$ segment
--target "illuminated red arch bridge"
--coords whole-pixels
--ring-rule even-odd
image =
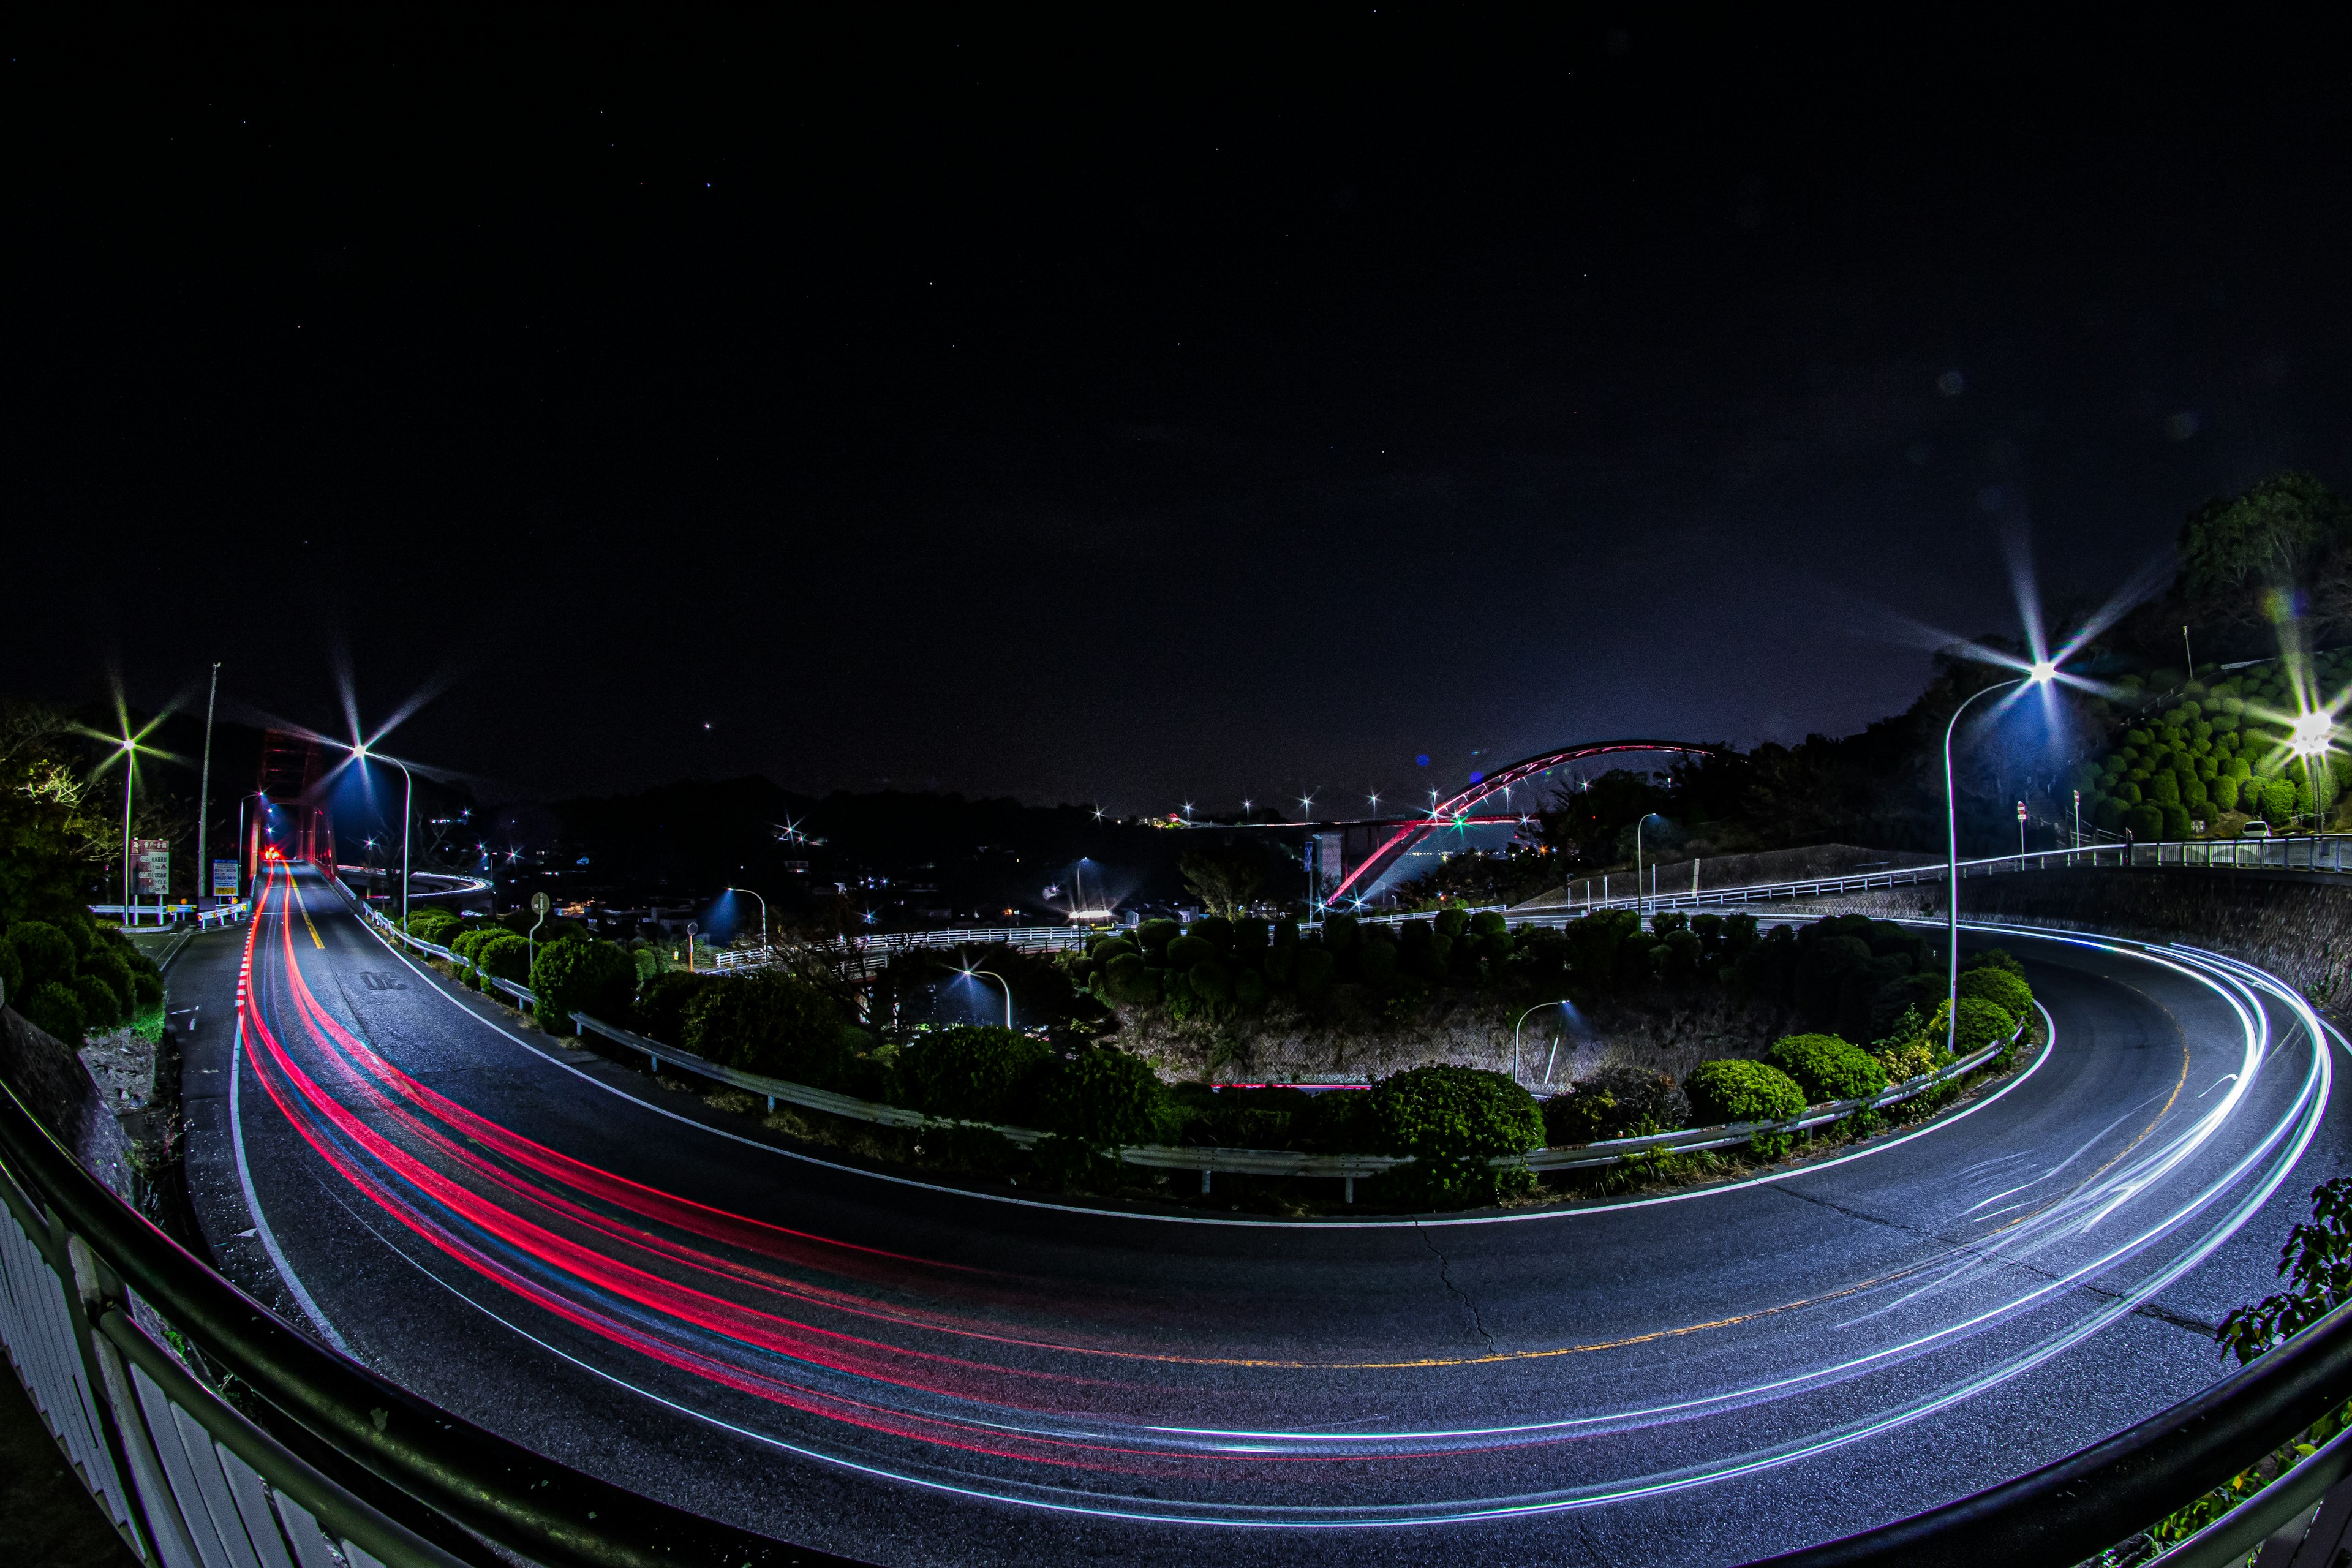
[[[1725,747],[1709,743],[1654,739],[1621,739],[1580,743],[1538,754],[1479,776],[1462,791],[1410,817],[1366,819],[1322,824],[1283,824],[1279,826],[1318,826],[1322,876],[1330,882],[1323,900],[1330,904],[1366,897],[1389,873],[1434,835],[1482,827],[1518,825],[1529,818],[1531,813],[1481,814],[1479,808],[1567,765],[1624,753],[1671,753],[1686,759],[1727,753]]]

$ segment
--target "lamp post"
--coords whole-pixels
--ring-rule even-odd
[[[1515,1025],[1514,1035],[1514,1062],[1513,1076],[1515,1080],[1519,1077],[1521,1068],[1520,1044],[1520,1032],[1527,1017],[1538,1011],[1555,1006],[1566,1009],[1570,1005],[1566,1000],[1537,1004],[1523,1012]],[[1549,1084],[1550,1073],[1556,1058],[1557,1046],[1555,1042],[1551,1059],[1548,1061],[1544,1083]]]
[[[365,743],[351,748],[356,760],[363,763],[373,755],[399,768],[404,776],[404,810],[402,841],[403,849],[402,859],[403,879],[401,906],[401,924],[404,931],[407,930],[410,866],[410,818],[412,815],[413,780],[405,764],[395,758],[370,752]]]
[[[2323,710],[2301,714],[2292,727],[2290,747],[2303,760],[2306,776],[2306,786],[2315,824],[2319,820],[2320,801],[2316,786],[2314,759],[2327,751],[2333,725],[2332,715]]]
[[[763,953],[769,946],[767,911],[763,897],[749,888],[728,887],[727,891],[746,893],[759,900],[761,913],[761,947]]]
[[[1642,833],[1647,820],[1654,818],[1664,820],[1657,813],[1650,812],[1636,820],[1636,904],[1637,926],[1646,912],[1643,875]]]
[[[209,761],[220,664],[217,660],[211,665],[203,758],[200,770],[199,816],[195,857],[195,907],[201,911],[210,884],[210,857],[208,837]]]
[[[1013,1027],[1013,1001],[1009,985],[1001,976],[990,972],[979,971],[975,968],[967,968],[961,971],[966,977],[983,977],[994,980],[1005,993],[1005,1027],[1009,1030]]]
[[[1948,723],[1943,750],[1948,814],[1948,1053],[1955,1047],[1957,1036],[1958,922],[1958,873],[1957,853],[1957,813],[1952,757],[1952,741],[1958,717],[1975,701],[1990,693],[2021,686],[2044,684],[2055,676],[2054,666],[2046,660],[2035,663],[2027,676],[1985,687],[1959,702]]]

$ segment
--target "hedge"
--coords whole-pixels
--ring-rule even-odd
[[[1764,1060],[1797,1084],[1811,1103],[1857,1099],[1880,1093],[1886,1086],[1887,1075],[1884,1066],[1857,1046],[1833,1034],[1803,1034],[1781,1037],[1768,1049]]]
[[[1055,1061],[1038,1079],[1035,1124],[1040,1131],[1068,1137],[1097,1151],[1155,1141],[1164,1116],[1166,1091],[1148,1062],[1122,1049],[1098,1046],[1081,1048],[1071,1061]]]
[[[1496,1156],[1521,1156],[1543,1145],[1545,1131],[1540,1110],[1529,1093],[1504,1073],[1442,1065],[1410,1069],[1381,1080],[1370,1092],[1370,1124],[1382,1152],[1414,1155],[1414,1162],[1382,1176],[1381,1195],[1393,1201],[1451,1207],[1522,1194],[1534,1187],[1534,1175],[1523,1166],[1495,1168],[1486,1162]]]
[[[846,1020],[836,1000],[814,984],[790,973],[770,971],[722,981],[699,993],[684,1009],[681,1044],[690,1052],[723,1066],[820,1088],[831,1088],[841,1081],[857,1042],[844,1036]]]
[[[1548,1099],[1541,1107],[1548,1145],[1577,1144],[1668,1131],[1687,1124],[1689,1100],[1670,1077],[1663,1072],[1629,1066],[1604,1068],[1574,1084],[1570,1092]]]
[[[1034,1089],[1034,1080],[1045,1068],[1053,1054],[1044,1041],[998,1026],[961,1026],[919,1035],[901,1048],[897,1061],[901,1102],[934,1117],[980,1122],[1021,1124]]]
[[[1779,1122],[1799,1116],[1807,1106],[1804,1092],[1785,1072],[1768,1063],[1740,1059],[1720,1059],[1703,1062],[1685,1079],[1685,1089],[1690,1099],[1694,1121],[1701,1125],[1738,1122]],[[1769,1159],[1787,1151],[1788,1134],[1760,1134],[1748,1141],[1751,1151]]]
[[[636,986],[637,966],[630,954],[611,942],[568,941],[541,946],[531,965],[528,987],[537,999],[535,1006],[541,1026],[562,1036],[573,1034],[572,1014],[582,1013],[602,1019],[625,1018]]]
[[[1979,998],[2000,1006],[2009,1016],[2013,1026],[2023,1024],[2031,1014],[2033,997],[2032,990],[2022,979],[2000,967],[1980,967],[1965,972],[1958,979],[1958,994],[1963,999]]]

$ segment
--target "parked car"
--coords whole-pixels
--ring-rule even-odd
[[[2267,821],[2261,819],[2252,819],[2244,824],[2241,831],[2242,837],[2267,837],[2271,836],[2271,826]]]

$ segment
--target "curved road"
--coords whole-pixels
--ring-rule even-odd
[[[2092,940],[2010,935],[2056,1026],[2049,1052],[1969,1114],[1779,1178],[1666,1199],[1427,1222],[1287,1224],[1171,1214],[1080,1212],[850,1167],[525,1030],[387,949],[311,871],[276,875],[248,946],[252,998],[238,1049],[217,1031],[190,1061],[216,1061],[230,1115],[196,1105],[197,1164],[234,1149],[241,1236],[217,1237],[250,1279],[257,1245],[321,1332],[427,1398],[587,1470],[778,1536],[881,1563],[1423,1561],[1439,1550],[1462,1562],[1735,1562],[1867,1526],[2032,1468],[2173,1402],[2223,1372],[2210,1325],[2271,1285],[2278,1241],[2352,1143],[2327,1105],[2331,1053],[2299,1005],[2222,964]]]

